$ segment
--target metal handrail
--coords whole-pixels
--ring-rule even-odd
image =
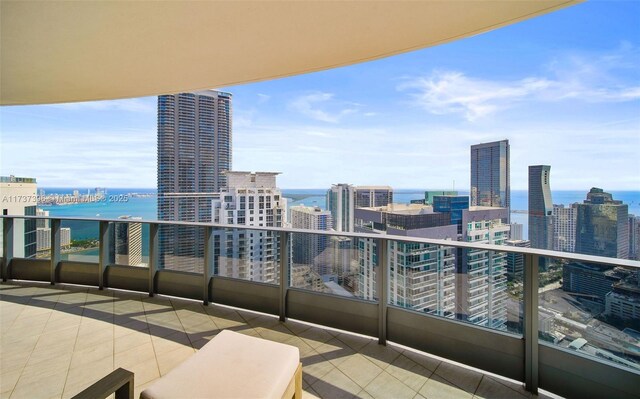
[[[0,219],[25,219],[58,220],[119,223],[136,223],[162,225],[177,226],[208,227],[223,229],[235,229],[278,232],[337,236],[351,238],[372,239],[377,240],[383,238],[394,241],[436,245],[467,249],[476,249],[527,255],[535,255],[544,257],[557,258],[583,262],[625,267],[640,268],[640,261],[555,251],[530,248],[471,243],[460,241],[433,239],[386,234],[379,234],[352,232],[341,232],[321,230],[312,230],[282,227],[271,227],[221,224],[217,223],[175,221],[141,220],[102,218],[34,216],[18,215],[0,215]]]

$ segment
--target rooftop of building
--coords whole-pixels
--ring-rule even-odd
[[[417,215],[428,214],[435,213],[432,206],[416,203],[406,204],[392,203],[386,206],[359,208],[362,209],[379,212],[383,212],[396,214]]]
[[[66,285],[10,282],[0,285],[0,312],[2,316],[0,350],[2,361],[0,376],[0,390],[3,398],[71,397],[117,368],[123,367],[135,373],[135,398],[144,389],[200,349],[221,330],[225,329],[298,347],[303,365],[303,398],[421,398],[442,397],[453,398],[490,397],[529,398],[534,397],[522,388],[522,384],[420,352],[390,343],[386,346],[379,345],[376,339],[290,320],[281,323],[277,317],[218,305],[203,306],[201,302],[158,296],[151,298],[141,293]],[[550,397],[540,392],[538,398]]]

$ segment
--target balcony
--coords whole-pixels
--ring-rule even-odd
[[[269,284],[213,274],[215,252],[212,247],[214,233],[226,236],[228,230],[246,230],[240,226],[223,226],[201,223],[173,222],[141,222],[150,234],[149,262],[146,267],[117,265],[109,261],[108,231],[114,223],[128,223],[122,220],[64,218],[50,218],[53,244],[63,222],[93,223],[98,227],[100,248],[94,260],[61,260],[60,245],[54,245],[48,259],[26,259],[14,257],[14,227],[20,226],[19,219],[49,219],[41,217],[3,216],[2,309],[2,390],[6,397],[70,396],[119,366],[133,370],[138,391],[193,353],[224,327],[299,346],[303,358],[306,393],[320,397],[418,397],[441,396],[528,397],[540,389],[571,397],[607,395],[636,398],[640,367],[611,352],[611,345],[589,338],[589,343],[607,349],[612,356],[605,359],[539,339],[539,335],[586,325],[561,317],[562,325],[551,331],[538,308],[548,294],[538,290],[538,256],[594,262],[637,270],[638,262],[519,248],[414,238],[259,227],[249,229],[272,232],[281,242]],[[476,320],[478,325],[458,319],[436,316],[442,309],[430,314],[392,304],[387,293],[400,287],[390,287],[388,250],[395,241],[523,253],[525,268],[524,295],[509,298],[507,306],[500,305],[499,313],[511,314],[506,325],[494,309],[489,319]],[[290,279],[291,234],[322,234],[376,241],[376,262],[371,273],[376,298],[359,297],[356,290],[349,297],[324,290],[322,283],[303,288]],[[157,233],[163,224],[202,230],[205,239],[204,257],[192,263],[197,264],[194,272],[158,268]],[[477,369],[455,365],[452,360]]]
[[[304,398],[374,397],[395,398],[432,397],[469,397],[473,394],[483,397],[529,398],[529,394],[518,383],[465,367],[397,345],[380,346],[375,339],[289,320],[281,323],[277,317],[220,305],[203,305],[196,301],[158,296],[150,298],[147,294],[117,290],[103,290],[72,285],[25,282],[11,282],[0,285],[2,321],[2,371],[0,375],[2,398],[71,397],[116,368],[123,367],[135,373],[135,397],[155,380],[189,357],[222,329],[229,329],[249,335],[297,346],[300,350],[303,364]]]

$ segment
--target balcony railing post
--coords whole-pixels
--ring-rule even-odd
[[[8,278],[8,268],[11,261],[13,257],[14,251],[13,240],[14,242],[14,229],[13,231],[14,219],[12,218],[3,218],[3,256],[4,260],[2,264],[2,278],[3,282],[6,282]]]
[[[112,223],[104,221],[100,221],[99,224],[99,274],[98,278],[99,284],[99,289],[101,290],[105,287],[104,280],[104,275],[107,267],[111,262],[110,256],[112,240],[113,230],[114,227]]]
[[[203,305],[207,306],[209,303],[209,287],[211,271],[214,265],[214,239],[213,228],[208,226],[204,228],[204,239],[205,237],[204,246],[204,254],[203,277]]]
[[[149,296],[153,297],[155,293],[155,274],[158,267],[159,255],[159,225],[155,223],[150,223],[149,226],[150,235],[149,240],[149,250],[148,273],[148,288]]]
[[[385,238],[382,238],[376,241],[377,247],[377,274],[376,289],[378,297],[379,314],[378,319],[379,325],[378,329],[379,345],[386,345],[387,331],[387,314],[388,292],[388,281],[387,258],[387,249],[389,241]]]
[[[523,334],[525,347],[525,387],[527,391],[537,394],[538,388],[538,298],[539,272],[539,256],[534,254],[525,254],[524,259],[524,330]]]
[[[286,321],[287,309],[286,310],[287,293],[290,282],[290,269],[289,264],[290,242],[291,233],[283,231],[280,234],[280,279],[279,283],[280,291],[279,316],[281,322]]]
[[[50,260],[50,284],[54,285],[56,281],[56,271],[59,263],[61,259],[61,219],[51,219],[50,222],[51,233]]]

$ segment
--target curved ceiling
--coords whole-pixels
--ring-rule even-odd
[[[0,6],[0,105],[55,103],[137,97],[220,87],[283,77],[352,64],[457,40],[559,9],[580,2],[575,0],[437,1],[156,1],[3,1]]]

